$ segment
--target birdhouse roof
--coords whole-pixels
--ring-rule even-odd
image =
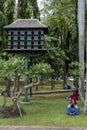
[[[5,26],[4,28],[8,30],[11,29],[23,29],[36,28],[40,28],[45,29],[48,27],[46,26],[39,21],[40,20],[34,19],[17,19],[17,20],[10,24]]]

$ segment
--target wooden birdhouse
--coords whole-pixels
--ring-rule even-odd
[[[47,50],[44,47],[44,34],[47,34],[48,33],[48,29],[47,26],[43,25],[41,22],[36,19],[18,19],[12,23],[11,24],[4,27],[7,30],[8,34],[8,46],[6,50],[11,51],[13,50],[14,51],[18,50],[17,51],[27,50],[31,51],[36,50]]]

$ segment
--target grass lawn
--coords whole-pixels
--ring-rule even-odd
[[[21,118],[22,117],[18,117],[12,118],[13,117],[7,118],[1,118],[0,116],[0,125],[32,125],[49,126],[78,126],[82,127],[83,126],[87,126],[87,117],[85,114],[84,116],[83,109],[83,105],[81,101],[80,100],[79,98],[78,104],[80,108],[80,115],[74,116],[69,116],[67,115],[65,110],[68,103],[67,99],[66,101],[66,96],[70,94],[71,93],[60,94],[62,93],[58,93],[56,94],[40,95],[34,95],[30,98],[30,102],[32,103],[28,104],[24,105],[25,104],[20,104],[25,111],[27,113]],[[2,96],[0,99],[0,104],[2,101]],[[19,101],[20,101],[24,98],[22,96]],[[8,106],[10,104],[10,100],[8,105],[7,103]]]
[[[66,114],[66,107],[68,103],[67,99],[66,101],[66,96],[68,96],[72,93],[68,92],[70,93],[62,93],[50,94],[38,95],[34,95],[31,97],[29,97],[31,103],[25,105],[20,103],[20,106],[23,108],[26,113],[22,118],[20,117],[16,117],[4,118],[0,117],[0,125],[32,125],[49,126],[72,126],[87,127],[87,115],[84,114],[83,109],[84,107],[80,99],[78,101],[78,105],[80,108],[80,115],[76,116],[70,116]],[[55,86],[55,90],[63,88],[62,82],[61,80],[57,82],[56,82]],[[51,88],[51,86],[47,84],[48,85],[44,86],[45,87],[39,86],[39,90],[50,90]],[[24,97],[22,95],[19,100],[19,102],[21,102]],[[11,102],[8,98],[8,102],[7,105],[10,106],[11,104]],[[1,104],[3,99],[1,95],[0,98],[0,104]],[[70,85],[73,82],[69,82]],[[36,89],[35,87],[34,90]]]

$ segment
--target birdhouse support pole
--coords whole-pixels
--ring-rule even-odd
[[[29,54],[27,53],[24,54],[25,58],[25,67],[26,71],[28,71],[29,65]],[[23,102],[28,103],[30,103],[30,101],[28,97],[28,88],[25,88],[24,93],[24,97]],[[28,83],[29,78],[27,74],[25,76],[25,86],[29,84]]]

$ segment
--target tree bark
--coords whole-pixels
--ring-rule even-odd
[[[85,90],[86,88],[85,93],[85,99],[84,112],[87,113],[87,65],[86,68],[86,86]],[[86,36],[85,34],[86,38],[86,66],[87,64],[87,18],[85,19],[86,21],[86,25],[85,23],[86,29]],[[86,0],[85,7],[87,10],[87,0]]]
[[[82,99],[84,102],[85,99],[84,94],[85,96],[84,85],[84,51],[85,37],[85,0],[78,0],[78,28],[79,42],[79,74],[80,72],[79,81],[79,92]]]

